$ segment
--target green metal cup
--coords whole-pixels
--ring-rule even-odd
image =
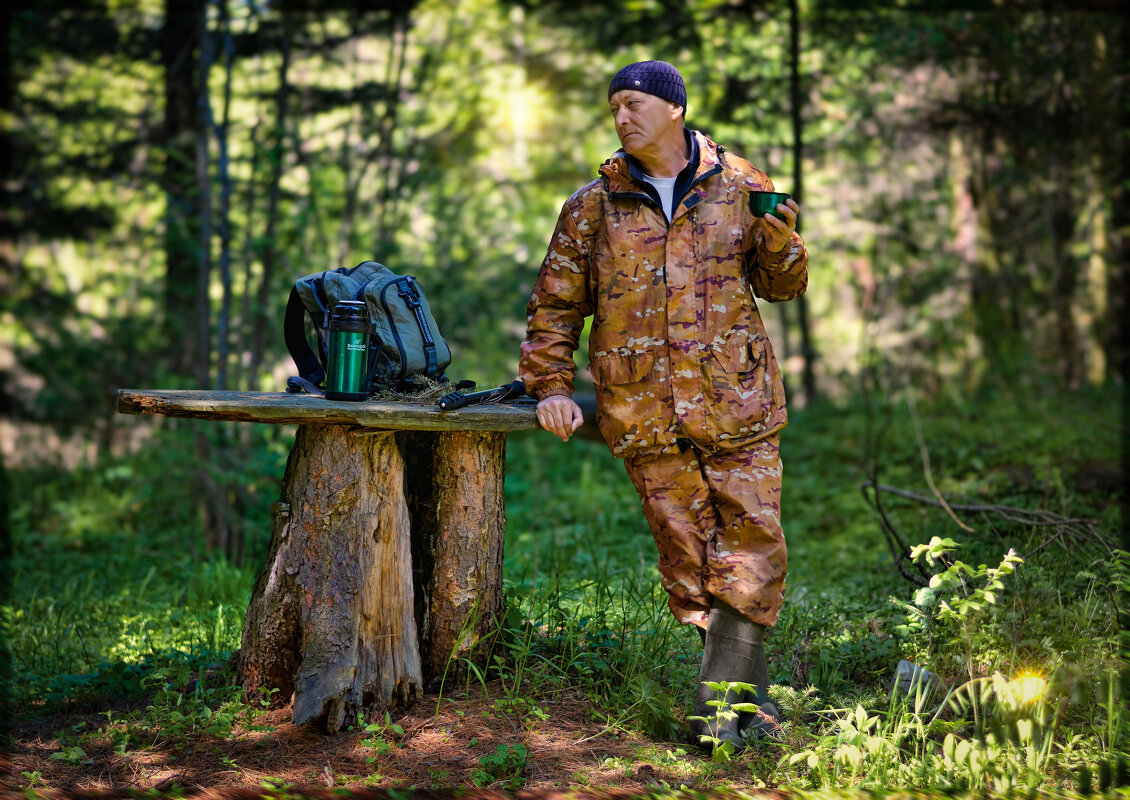
[[[749,196],[750,211],[758,218],[762,218],[765,213],[770,213],[782,221],[786,221],[785,216],[775,208],[779,204],[783,204],[791,197],[789,193],[761,191],[750,191]]]
[[[325,397],[330,400],[363,401],[369,399],[368,366],[371,325],[366,304],[361,301],[341,301],[335,307],[328,327],[329,341],[328,375],[326,381]]]

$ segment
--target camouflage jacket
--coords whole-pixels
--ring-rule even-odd
[[[676,202],[669,225],[649,186],[631,174],[633,168],[622,150],[601,166],[599,177],[576,192],[564,204],[527,308],[528,326],[518,368],[528,392],[536,398],[573,394],[574,360],[586,316],[593,316],[589,340],[590,370],[596,386],[597,423],[613,454],[619,457],[674,451],[679,438],[687,438],[708,452],[739,447],[781,429],[787,422],[783,380],[751,292],[772,303],[799,297],[807,284],[807,253],[798,234],[775,254],[760,245],[762,221],[749,211],[747,191],[773,188],[768,177],[745,160],[734,156],[702,134],[693,131],[692,166],[697,162],[688,190]]]

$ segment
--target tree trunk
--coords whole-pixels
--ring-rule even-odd
[[[1059,350],[1060,375],[1068,388],[1077,389],[1082,373],[1074,310],[1078,280],[1079,264],[1072,254],[1070,245],[1075,231],[1075,206],[1064,192],[1055,192],[1049,205],[1049,232],[1051,237],[1053,281],[1050,303],[1054,313],[1057,333],[1056,340]],[[1055,186],[1070,186],[1071,171],[1057,152],[1049,168]]]
[[[222,390],[228,388],[231,338],[230,334],[232,299],[231,243],[232,238],[231,217],[231,200],[234,189],[229,167],[229,153],[228,149],[233,66],[234,60],[234,46],[227,0],[220,0],[225,79],[220,123],[213,126],[216,136],[218,152],[218,169],[220,184],[220,198],[218,218],[218,230],[220,242],[219,264],[222,292],[221,306],[217,326],[217,370],[215,387]]]
[[[300,426],[287,464],[267,562],[258,576],[245,620],[237,676],[248,691],[278,689],[274,704],[286,704],[293,694],[295,723],[317,721],[335,731],[359,713],[381,710],[455,678],[471,663],[486,668],[503,616],[502,569],[504,522],[505,432],[538,428],[532,403],[492,404],[439,413],[434,405],[404,401],[341,403],[283,393],[119,390],[119,412]]]
[[[212,234],[211,217],[212,213],[209,138],[211,115],[208,87],[208,76],[215,59],[215,41],[208,29],[207,13],[201,13],[199,20],[200,51],[198,63],[199,70],[196,103],[197,129],[195,162],[199,221],[199,243],[195,286],[194,313],[195,331],[190,332],[189,337],[196,336],[193,346],[195,361],[193,365],[199,389],[207,389],[210,384],[210,336],[211,332],[210,309],[210,287],[212,264],[211,252]]]
[[[232,557],[233,527],[238,516],[232,509],[229,488],[223,480],[217,481],[216,475],[230,474],[226,465],[228,450],[227,442],[228,424],[224,423],[219,429],[205,429],[197,427],[195,437],[195,455],[196,459],[195,482],[197,505],[207,551],[219,553]]]
[[[262,257],[262,272],[256,303],[255,322],[252,327],[251,352],[248,373],[248,388],[259,390],[259,375],[266,347],[265,337],[269,331],[273,331],[269,321],[274,317],[269,311],[277,248],[276,235],[283,169],[283,157],[285,145],[289,88],[288,72],[291,52],[291,33],[289,25],[289,15],[283,13],[281,25],[281,57],[275,103],[274,140],[269,157],[271,168],[268,189],[268,205]]]
[[[414,581],[416,585],[416,617],[419,627],[425,688],[432,692],[466,674],[466,659],[485,666],[503,617],[502,565],[505,518],[503,498],[505,434],[498,432],[459,431],[404,435],[406,458],[411,478],[407,489],[412,520]]]
[[[209,74],[216,57],[217,40],[208,29],[208,17],[205,9],[199,19],[200,50],[198,59],[196,169],[199,222],[199,245],[193,318],[196,328],[187,338],[196,340],[191,344],[195,360],[193,365],[199,389],[207,389],[211,382],[211,319],[210,292],[213,262],[211,248],[213,238],[210,145],[210,132],[213,122],[209,93]],[[195,469],[196,496],[207,548],[226,553],[231,536],[232,514],[226,491],[213,480],[210,466],[222,457],[223,429],[216,434],[221,445],[214,447],[207,431],[199,430],[196,435],[195,447],[197,458]]]
[[[333,733],[370,707],[385,707],[414,698],[423,686],[414,613],[408,508],[404,492],[404,462],[393,431],[361,432],[338,426],[301,426],[288,461],[270,554],[257,580],[245,623],[238,672],[245,689],[278,688],[280,702],[294,694],[293,720],[297,724],[319,721]]]
[[[1102,149],[1108,166],[1104,169],[1106,190],[1110,199],[1109,250],[1108,305],[1103,327],[1103,341],[1108,379],[1124,385],[1130,375],[1130,144],[1125,133],[1130,127],[1130,71],[1126,66],[1130,50],[1130,20],[1124,15],[1114,15],[1109,33],[1110,47],[1114,54],[1106,64],[1123,64],[1118,70],[1119,79],[1109,81],[1111,102],[1097,107],[1108,110],[1113,122],[1109,129],[1114,134],[1103,138],[1106,146]]]
[[[164,225],[164,245],[166,265],[164,301],[164,321],[170,366],[175,373],[192,374],[196,362],[194,333],[197,325],[188,310],[193,308],[198,263],[199,227],[194,167],[195,147],[199,121],[196,111],[196,83],[197,75],[195,54],[199,47],[203,4],[200,0],[166,0],[161,42],[161,59],[164,75],[164,113],[163,136],[164,164],[163,185],[166,201]]]
[[[251,349],[249,343],[253,341],[257,317],[252,316],[259,311],[252,301],[255,294],[253,277],[256,249],[254,240],[257,175],[261,156],[259,136],[261,118],[257,115],[248,132],[249,158],[249,171],[244,198],[244,224],[241,256],[243,263],[239,318],[236,328],[241,346],[242,354],[249,354]],[[241,355],[237,355],[237,364],[248,364],[246,371],[237,370],[233,376],[233,386],[237,388],[257,388],[258,384],[250,364]]]
[[[799,62],[800,56],[800,41],[799,0],[790,0],[790,91],[794,154],[793,195],[798,205],[802,202],[803,188],[803,126],[802,97]],[[814,370],[816,355],[812,341],[807,310],[807,297],[803,293],[797,300],[798,323],[800,328],[801,352],[803,357],[802,380],[805,404],[813,403],[818,398]],[[800,229],[799,217],[796,230]]]

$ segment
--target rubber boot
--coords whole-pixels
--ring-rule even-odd
[[[759,705],[759,712],[741,712],[739,716],[739,733],[745,741],[751,738],[762,739],[768,738],[775,739],[783,737],[783,730],[780,724],[780,714],[775,704],[770,701],[767,693],[769,682],[768,667],[764,649],[764,640],[765,626],[752,622],[754,636],[754,640],[751,650],[751,678],[749,682],[756,688],[753,693],[747,692],[741,700]]]
[[[718,708],[707,704],[709,700],[724,699],[730,704],[740,702],[743,693],[733,689],[726,693],[716,692],[705,685],[705,681],[751,682],[753,675],[752,649],[756,637],[753,623],[721,601],[715,600],[709,615],[702,663],[693,714],[706,720],[691,720],[691,729],[696,738],[696,743],[701,743],[700,736],[711,736],[723,742],[729,741],[737,751],[745,747],[739,731],[739,716],[735,713],[731,719],[718,719]]]

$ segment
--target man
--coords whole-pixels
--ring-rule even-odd
[[[743,737],[779,735],[778,710],[767,700],[768,674],[763,645],[764,629],[775,624],[783,598],[787,560],[779,513],[781,472],[777,441],[787,420],[782,378],[751,293],[771,302],[793,299],[805,290],[807,254],[795,227],[799,207],[791,200],[776,207],[785,219],[750,212],[749,191],[773,190],[769,177],[700,133],[685,128],[686,90],[678,69],[660,60],[628,64],[613,77],[608,90],[609,107],[622,148],[601,166],[599,177],[576,192],[564,205],[528,306],[528,331],[521,350],[520,375],[529,394],[538,399],[537,414],[540,425],[566,442],[582,423],[582,412],[573,400],[574,354],[586,316],[593,316],[588,353],[596,389],[598,427],[614,455],[621,457],[638,491],[659,551],[659,568],[672,612],[681,622],[697,626],[705,645],[696,699],[694,732],[742,748]],[[704,681],[740,681],[754,685],[758,710],[727,721],[707,701],[721,698]],[[730,692],[727,703],[743,699]]]

